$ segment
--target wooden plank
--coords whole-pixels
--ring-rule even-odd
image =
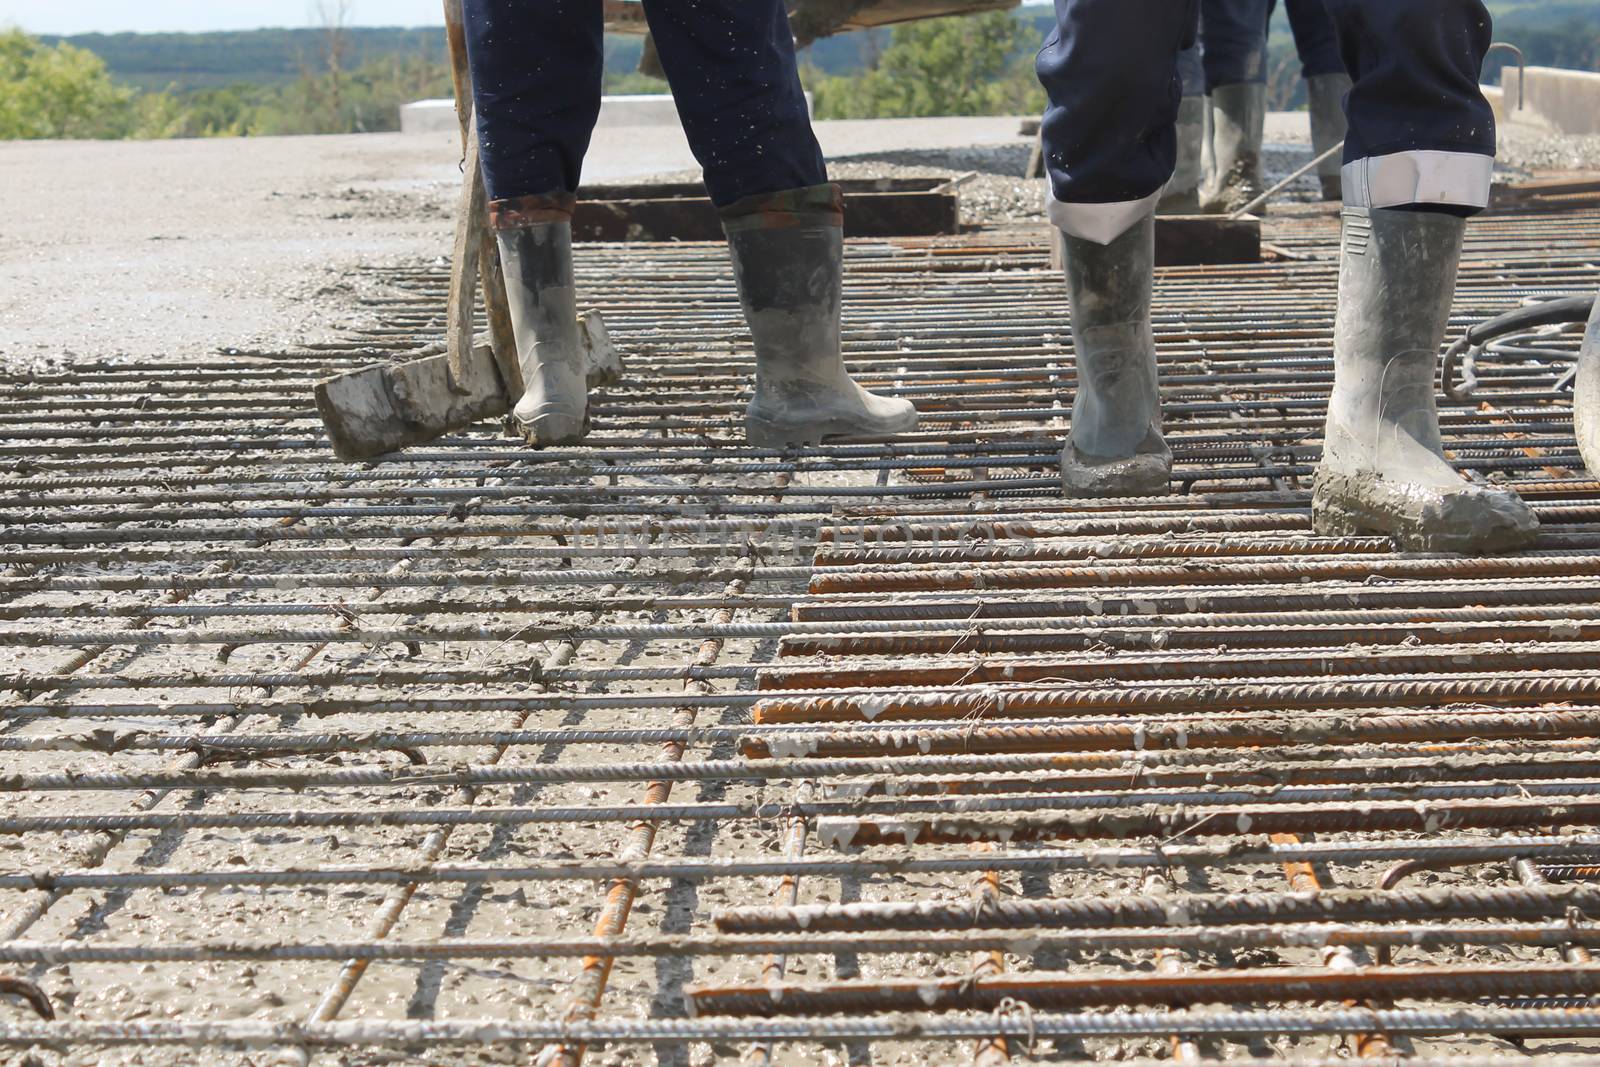
[[[1253,263],[1261,261],[1261,220],[1254,215],[1236,219],[1215,215],[1188,216],[1160,215],[1155,219],[1156,266]]]
[[[699,184],[658,186],[612,186],[581,190],[573,224],[575,241],[722,241],[721,217]],[[901,179],[882,182],[862,181],[841,184],[845,192],[845,235],[853,237],[923,236],[960,233],[959,193],[941,179]]]
[[[845,32],[926,19],[1013,9],[1018,6],[1021,0],[876,0],[847,18],[835,32]]]
[[[580,188],[577,195],[580,200],[654,199],[680,198],[705,199],[708,195],[704,183],[700,181],[679,182],[619,183],[587,184]],[[940,177],[907,178],[903,177],[841,179],[834,181],[846,195],[874,192],[928,192],[938,190],[948,185],[952,179]]]
[[[1187,216],[1157,215],[1155,221],[1155,265],[1159,267],[1203,265],[1207,264],[1260,262],[1262,249],[1260,219],[1253,215],[1235,220],[1216,215]],[[1051,266],[1059,270],[1064,266],[1061,232],[1050,227]]]
[[[923,19],[1010,9],[1018,6],[1020,0],[868,0],[862,5],[841,6],[841,16],[836,20],[823,20],[831,27],[824,36],[845,32]],[[603,19],[607,32],[643,34],[647,28],[641,4],[633,0],[602,0]],[[793,18],[803,18],[807,9],[814,6],[814,0],[801,0],[791,5]]]

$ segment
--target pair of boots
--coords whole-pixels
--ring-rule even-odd
[[[724,222],[742,307],[754,340],[757,361],[755,391],[746,414],[747,439],[754,446],[779,448],[818,443],[829,436],[888,436],[914,429],[918,417],[910,401],[879,396],[859,387],[846,372],[841,354],[842,228],[836,188],[826,186],[780,194],[738,207]],[[573,443],[589,432],[586,373],[576,314],[570,218],[540,221],[524,218],[496,231],[525,389],[510,421],[531,445],[543,446]]]
[[[1233,213],[1253,201],[1264,191],[1262,167],[1266,97],[1266,85],[1247,83],[1216,87],[1207,98],[1184,97],[1178,120],[1179,155],[1174,180],[1169,189],[1170,211],[1193,206],[1207,213]],[[1345,139],[1347,129],[1342,100],[1353,84],[1346,73],[1313,76],[1307,79],[1313,154],[1319,156]],[[1324,201],[1342,200],[1341,160],[1336,155],[1317,166]]]
[[[1447,325],[1463,239],[1465,220],[1446,214],[1346,208],[1335,336],[1335,376],[1313,496],[1313,527],[1325,535],[1384,534],[1410,551],[1477,552],[1513,549],[1532,540],[1538,521],[1515,493],[1465,482],[1444,456],[1434,391],[1435,359]],[[1107,246],[1063,235],[1078,378],[1071,425],[1060,463],[1069,496],[1137,496],[1167,492],[1172,455],[1162,436],[1155,347],[1150,316],[1155,221],[1149,216]]]

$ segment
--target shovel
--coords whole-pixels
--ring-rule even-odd
[[[336,456],[348,460],[367,459],[466,428],[479,420],[507,415],[522,394],[523,386],[496,243],[486,224],[486,199],[472,106],[462,0],[444,0],[444,11],[464,157],[462,189],[458,206],[449,291],[446,352],[393,364],[365,368],[320,381],[314,388],[316,404]],[[621,360],[597,311],[579,315],[590,389],[621,379]],[[482,288],[489,329],[484,340],[473,337],[474,295]]]

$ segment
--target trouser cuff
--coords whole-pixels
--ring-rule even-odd
[[[1107,246],[1154,211],[1163,190],[1157,191],[1141,199],[1108,203],[1070,203],[1059,200],[1052,194],[1047,205],[1047,214],[1052,224],[1069,236]]]
[[[488,206],[490,227],[496,231],[527,229],[540,224],[571,221],[576,203],[576,194],[562,191],[491,201]]]
[[[1491,156],[1468,152],[1415,150],[1358,159],[1344,165],[1342,172],[1344,201],[1347,206],[1379,209],[1419,206],[1449,207],[1475,212],[1488,207],[1494,162]]]
[[[725,231],[730,233],[744,230],[794,228],[804,226],[843,226],[843,194],[839,184],[828,183],[819,185],[745,197],[719,210]]]

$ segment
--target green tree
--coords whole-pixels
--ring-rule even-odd
[[[103,61],[92,53],[66,44],[49,47],[17,29],[0,31],[0,139],[124,137],[133,91],[114,84]]]
[[[878,57],[875,66],[859,76],[823,78],[815,83],[816,109],[819,118],[856,118],[1031,113],[1041,109],[1044,97],[1032,71],[1031,56],[1038,43],[1029,27],[1006,11],[975,16],[935,19],[896,26],[888,46]]]

